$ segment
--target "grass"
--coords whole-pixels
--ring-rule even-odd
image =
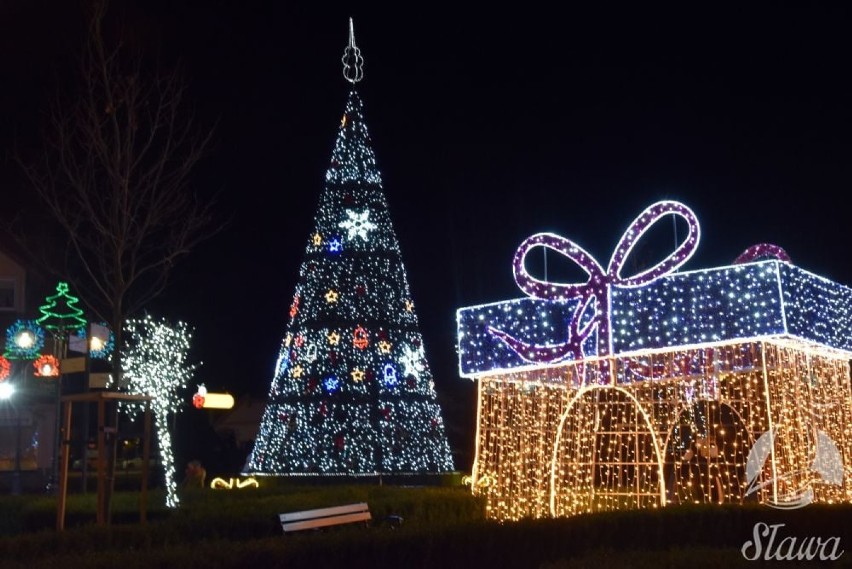
[[[55,532],[55,500],[50,497],[0,497],[0,567],[18,568],[57,567],[63,569],[136,568],[165,567],[224,569],[243,567],[285,568],[352,567],[450,568],[455,567],[530,567],[536,569],[690,567],[754,566],[743,558],[739,548],[751,537],[754,522],[785,523],[785,535],[840,537],[844,549],[852,543],[852,506],[815,506],[793,511],[781,511],[762,506],[681,506],[652,511],[626,511],[584,515],[566,519],[523,520],[507,524],[484,520],[482,503],[462,487],[415,487],[340,484],[321,486],[283,485],[237,491],[196,490],[182,493],[182,508],[167,511],[161,492],[151,492],[149,524],[139,525],[137,492],[118,492],[113,503],[113,524],[103,527],[94,525],[95,494],[69,496],[66,532]],[[279,513],[341,504],[366,500],[375,519],[369,527],[359,524],[283,535],[277,517]],[[852,566],[851,551],[831,566]],[[401,526],[395,527],[385,519],[392,514],[404,518]]]

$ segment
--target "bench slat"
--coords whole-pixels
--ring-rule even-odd
[[[294,531],[357,522],[369,522],[372,518],[367,503],[355,503],[341,506],[278,514],[284,532]]]
[[[295,531],[341,524],[363,521],[371,521],[371,516],[369,512],[358,512],[360,513],[347,514],[336,516],[311,519],[300,521],[282,522],[282,527],[285,532],[290,531]]]
[[[365,512],[369,514],[368,504],[364,503],[358,503],[334,507],[317,509],[295,512],[283,513],[279,515],[280,520],[282,524],[286,522],[326,517],[354,513],[361,513]]]

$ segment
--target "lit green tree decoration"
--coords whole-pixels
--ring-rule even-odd
[[[190,346],[191,332],[185,323],[172,324],[163,319],[155,319],[148,315],[141,319],[129,319],[125,326],[125,347],[122,354],[127,382],[126,391],[132,393],[147,394],[152,396],[151,404],[164,473],[165,486],[167,491],[166,506],[172,508],[179,506],[175,477],[175,464],[171,436],[168,426],[168,414],[182,411],[184,398],[179,395],[179,390],[187,387],[198,365],[188,363],[187,358]],[[139,403],[124,406],[132,418],[144,408]]]
[[[78,307],[79,298],[70,294],[69,285],[65,282],[58,282],[55,294],[46,298],[46,303],[38,308],[42,316],[38,318],[36,322],[59,337],[65,337],[67,333],[85,327],[87,322],[83,316],[83,310]]]

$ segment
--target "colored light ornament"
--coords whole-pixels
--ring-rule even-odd
[[[9,360],[4,356],[0,356],[0,382],[4,381],[9,377],[11,368],[11,364]]]
[[[303,375],[304,371],[304,370],[301,365],[296,365],[292,370],[292,376],[295,378],[299,378]]]
[[[63,335],[71,331],[76,330],[86,325],[86,321],[83,317],[83,310],[78,307],[79,298],[70,294],[69,285],[64,282],[58,282],[55,294],[47,297],[45,304],[38,308],[42,316],[35,321],[46,329],[58,334]]]
[[[369,344],[368,333],[363,327],[359,325],[355,329],[353,333],[353,345],[358,348],[362,350],[366,348]]]
[[[278,377],[286,369],[287,361],[287,351],[282,341],[282,346],[277,357],[274,369],[274,377]]]
[[[383,340],[378,343],[378,346],[381,353],[386,354],[390,353],[392,346],[389,341]]]
[[[391,387],[396,385],[398,381],[397,371],[395,367],[392,363],[386,363],[383,367],[383,380],[385,385]]]
[[[421,347],[414,349],[407,345],[403,350],[403,353],[399,361],[404,367],[404,375],[419,378],[424,369],[423,362],[425,355]]]
[[[289,314],[291,318],[294,318],[298,312],[299,300],[299,295],[295,296],[293,302],[290,307]]]
[[[313,245],[319,247],[322,243],[322,237],[319,233],[315,233],[312,238]]]
[[[365,374],[364,370],[358,369],[357,368],[351,372],[351,375],[354,382],[359,383],[363,381]]]
[[[333,331],[327,335],[328,343],[331,345],[337,345],[340,339],[340,335],[335,331]]]
[[[414,303],[410,300],[406,300],[405,304],[406,310],[406,311],[410,313],[414,311]]]
[[[369,211],[356,212],[352,210],[345,210],[349,219],[340,223],[340,227],[347,229],[348,233],[348,239],[351,240],[357,236],[366,241],[368,232],[377,226],[368,220],[369,215]]]
[[[313,362],[316,360],[318,352],[318,348],[316,343],[311,343],[308,347],[306,354],[306,358],[309,362]]]
[[[325,297],[327,302],[330,303],[335,303],[339,300],[338,299],[339,296],[337,292],[333,290],[329,290],[326,294]]]
[[[323,384],[327,392],[332,393],[336,392],[340,388],[340,383],[339,379],[335,376],[330,376],[324,379]]]
[[[60,374],[60,368],[58,359],[51,355],[41,355],[33,362],[34,370],[35,368],[34,375],[38,377],[58,377]]]
[[[206,387],[201,383],[198,387],[197,392],[193,395],[192,400],[193,406],[198,409],[203,408],[206,394],[207,396],[207,391]]]
[[[292,340],[292,335],[291,333],[287,333],[283,341],[283,345],[286,347],[290,347]]]
[[[761,243],[749,247],[734,260],[734,265],[754,262],[759,260],[770,259],[777,259],[784,262],[791,262],[791,259],[784,249],[776,245],[767,243]]]
[[[335,253],[335,254],[339,253],[343,250],[343,246],[341,238],[336,236],[329,240],[328,249],[330,253]]]
[[[214,477],[210,484],[210,489],[230,489],[259,488],[259,483],[255,478],[251,477],[242,479],[231,477],[226,480],[220,477]]]
[[[294,344],[296,348],[302,348],[304,344],[305,340],[303,335],[300,334],[296,336],[294,340]]]
[[[45,333],[43,328],[34,320],[17,320],[7,329],[6,338],[6,356],[15,359],[33,359],[37,357],[44,346],[45,338]]]

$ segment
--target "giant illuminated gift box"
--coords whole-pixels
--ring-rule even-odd
[[[780,507],[796,507],[812,501],[852,501],[852,448],[846,432],[852,424],[849,365],[852,354],[852,290],[792,265],[782,248],[764,243],[748,249],[729,267],[675,273],[694,253],[701,233],[694,212],[680,203],[668,201],[651,205],[636,218],[620,241],[606,270],[574,242],[553,234],[536,234],[521,243],[513,262],[514,279],[528,297],[460,309],[457,314],[460,374],[479,381],[476,457],[471,480],[475,492],[485,495],[489,517],[500,519],[552,516],[630,507],[657,507],[672,503],[761,501]],[[655,222],[672,214],[686,219],[689,233],[670,255],[652,267],[634,275],[622,275],[623,264],[640,238]],[[543,246],[576,262],[589,276],[584,284],[564,284],[537,279],[525,270],[526,254]]]

